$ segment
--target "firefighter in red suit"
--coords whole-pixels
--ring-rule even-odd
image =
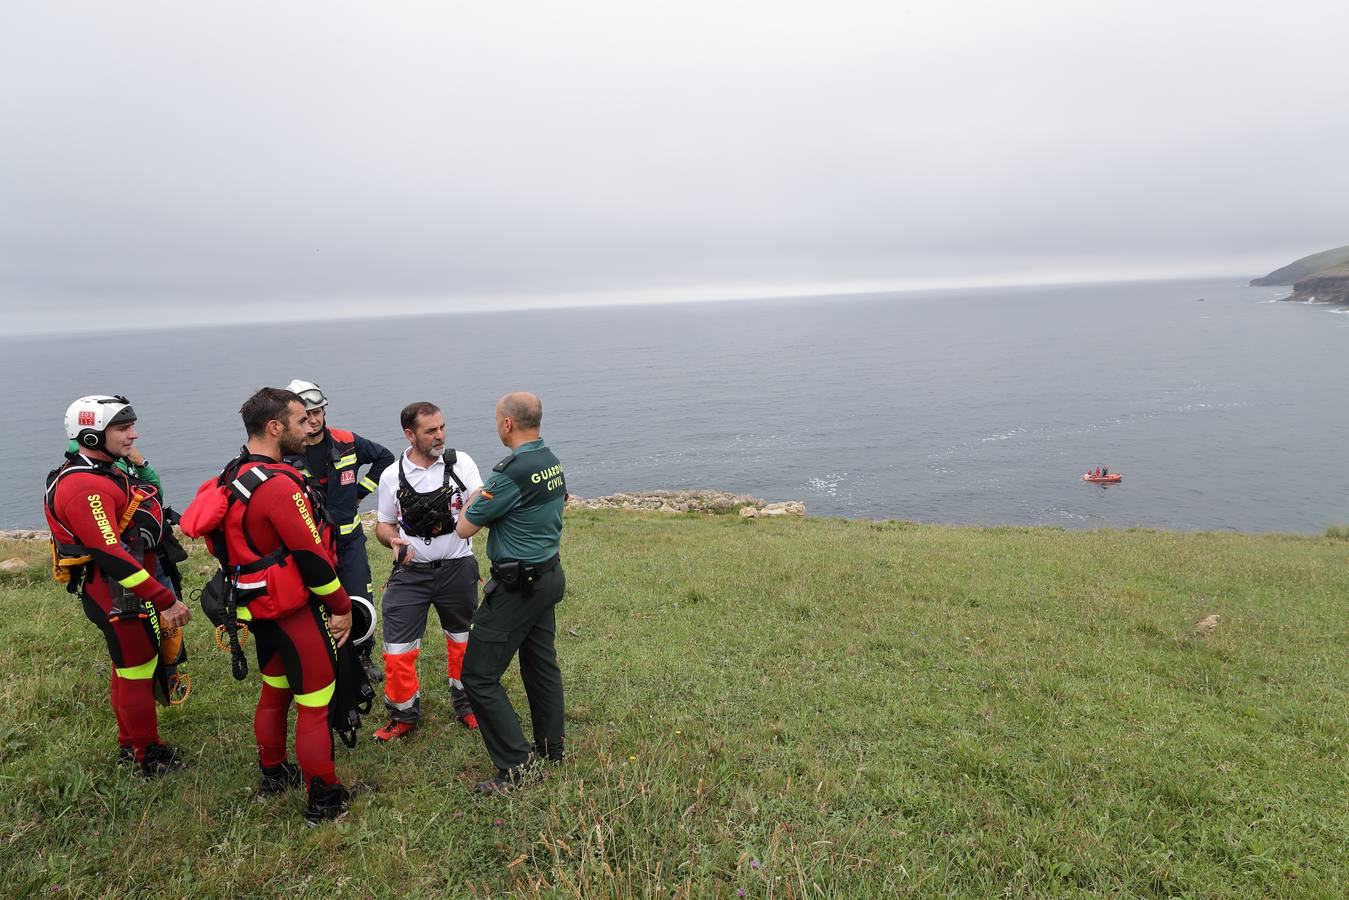
[[[238,603],[237,617],[248,624],[256,649],[263,682],[254,721],[262,778],[259,794],[274,794],[305,784],[309,792],[305,820],[312,825],[343,815],[353,794],[336,776],[328,708],[335,692],[335,649],[347,641],[351,626],[351,601],[336,575],[332,535],[308,493],[304,477],[294,468],[280,461],[285,454],[301,452],[307,428],[304,404],[293,392],[276,388],[262,388],[239,410],[249,437],[245,449],[217,480],[205,484],[183,518],[182,529],[189,534],[223,534],[229,576]],[[287,717],[293,700],[296,707],[295,745],[297,765],[287,760]],[[233,489],[236,500],[222,508],[212,486]]]
[[[133,480],[114,463],[129,454],[137,437],[135,411],[125,397],[98,395],[78,398],[66,411],[66,433],[80,448],[49,476],[43,505],[54,545],[54,573],[80,595],[85,616],[103,632],[112,661],[110,697],[118,728],[118,762],[134,762],[140,774],[157,778],[182,766],[180,751],[162,743],[158,731],[155,691],[161,630],[180,628],[190,620],[190,612],[156,573],[156,554],[144,544],[140,522],[151,528],[163,527],[162,511],[154,487]]]

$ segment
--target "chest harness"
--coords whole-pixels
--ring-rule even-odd
[[[73,538],[74,533],[55,514],[55,497],[60,481],[67,476],[79,473],[93,473],[110,479],[129,501],[117,523],[118,536],[130,553],[138,558],[147,551],[156,552],[164,564],[166,544],[178,544],[172,535],[171,525],[159,501],[158,490],[153,484],[131,475],[111,463],[89,460],[76,453],[67,453],[67,462],[48,474],[43,503],[51,523]],[[156,618],[152,621],[142,608],[142,602],[105,573],[103,578],[108,587],[112,603],[108,619],[138,618],[146,621],[147,632],[158,646],[161,665],[156,668],[154,679],[154,696],[163,705],[179,705],[185,702],[190,692],[190,676],[178,668],[188,660],[182,628],[162,630]],[[51,528],[52,576],[72,594],[80,592],[93,567],[93,557],[90,549],[74,540],[66,541],[56,528]]]
[[[266,480],[279,477],[289,479],[309,499],[318,521],[322,521],[322,503],[303,478],[289,466],[276,465],[272,460],[242,453],[227,465],[215,482],[219,506],[209,515],[210,527],[202,536],[221,567],[198,594],[203,610],[215,626],[217,645],[230,653],[232,674],[237,681],[247,677],[248,665],[240,644],[248,638],[247,626],[239,621],[239,607],[245,607],[257,596],[266,592],[270,582],[298,581],[298,572],[281,573],[291,565],[284,545],[264,555],[243,526],[237,530],[241,541],[231,549],[227,526],[235,507],[241,504],[240,518],[244,517],[253,494]],[[258,464],[243,469],[250,461]]]
[[[453,532],[457,523],[452,506],[454,493],[467,493],[464,484],[454,472],[457,456],[456,450],[451,448],[446,450],[442,458],[444,463],[444,478],[441,486],[428,492],[417,492],[408,481],[404,467],[405,455],[400,455],[398,461],[399,487],[396,497],[401,513],[399,525],[407,535],[420,538],[429,545],[434,538]]]
[[[133,555],[157,548],[162,542],[166,532],[163,512],[158,501],[158,491],[153,484],[133,478],[112,464],[89,460],[75,453],[66,453],[67,462],[48,473],[43,504],[49,519],[72,539],[68,541],[54,528],[51,532],[52,574],[55,581],[66,586],[68,592],[77,594],[89,572],[92,559],[91,550],[74,539],[74,533],[56,516],[55,497],[59,482],[67,476],[79,473],[93,473],[110,479],[129,501],[117,523],[118,535]]]

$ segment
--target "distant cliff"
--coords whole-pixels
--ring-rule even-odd
[[[1342,266],[1349,262],[1349,245],[1307,256],[1274,271],[1263,277],[1254,279],[1250,282],[1250,286],[1268,286],[1295,285],[1303,280],[1333,268]]]
[[[1297,281],[1294,285],[1294,292],[1288,299],[1294,301],[1319,302],[1349,304],[1349,262],[1323,270]]]

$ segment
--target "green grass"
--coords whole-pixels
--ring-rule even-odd
[[[383,783],[338,825],[304,829],[299,794],[258,802],[251,721],[257,681],[234,683],[200,616],[190,625],[194,692],[187,706],[161,713],[163,736],[191,751],[195,767],[151,785],[114,766],[106,655],[96,631],[40,568],[0,579],[0,699],[7,714],[0,731],[0,893],[18,895],[448,895],[849,897],[955,895],[1342,896],[1349,857],[1349,617],[1349,544],[1325,537],[916,526],[909,524],[584,512],[568,514],[564,552],[570,592],[559,611],[559,652],[567,684],[569,763],[510,800],[470,798],[467,785],[488,768],[480,740],[455,725],[443,674],[444,649],[432,625],[422,660],[425,723],[405,744],[338,749],[339,773]],[[42,559],[45,546],[0,545],[0,554]],[[1216,634],[1197,637],[1192,624],[1212,612],[1222,617]],[[516,675],[508,681],[518,709],[526,710]],[[190,564],[198,584],[207,561]]]

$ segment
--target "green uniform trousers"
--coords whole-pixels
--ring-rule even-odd
[[[531,590],[508,590],[495,580],[489,581],[474,616],[463,663],[462,680],[489,754],[497,769],[510,770],[526,762],[532,750],[542,756],[561,757],[563,750],[563,686],[555,648],[555,606],[564,598],[565,579],[560,562],[536,581]],[[521,678],[528,699],[535,741],[533,746],[527,743],[518,717],[500,680],[518,650]]]

